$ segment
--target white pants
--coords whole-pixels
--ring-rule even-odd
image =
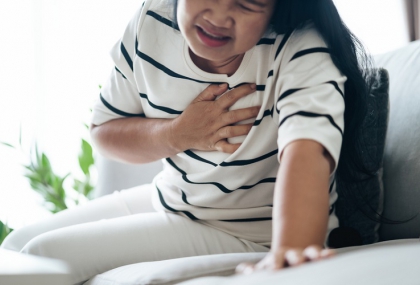
[[[162,212],[156,212],[151,205],[151,185],[145,185],[126,190],[117,191],[112,194],[91,201],[87,204],[60,212],[43,221],[14,231],[4,240],[2,247],[9,249],[26,253],[65,260],[69,263],[72,269],[72,283],[77,284],[105,271],[125,265],[141,262],[162,260],[192,256],[224,253],[268,251],[267,248],[249,241],[239,239],[228,234],[193,221],[180,215]]]

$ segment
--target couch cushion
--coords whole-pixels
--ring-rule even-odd
[[[384,217],[395,220],[405,220],[419,213],[420,189],[420,40],[398,50],[375,57],[377,65],[386,68],[390,75],[390,113],[384,157],[384,172],[383,176],[384,186]],[[397,225],[382,223],[380,231],[381,240],[407,238],[418,238],[420,234],[420,214],[411,221]]]
[[[248,262],[255,263],[262,259],[266,253],[232,253],[228,254],[222,254],[188,257],[176,259],[141,263],[125,266],[97,275],[83,285],[154,285],[158,284],[162,285],[177,284],[184,281],[201,277],[218,276],[228,276],[233,275],[237,265],[242,262]],[[365,250],[370,248],[385,247],[396,245],[420,245],[420,241],[411,239],[409,240],[388,241],[369,245],[337,249],[337,255],[345,254],[349,252],[356,251]],[[212,282],[204,284],[215,284],[213,279],[208,279]],[[264,274],[263,277],[265,278],[271,274]]]
[[[396,241],[382,245],[378,244],[362,247],[364,250],[354,250],[340,254],[337,256],[326,260],[309,263],[293,268],[289,268],[275,272],[259,272],[249,275],[238,275],[230,277],[211,277],[201,278],[184,282],[178,285],[252,285],[258,284],[271,285],[294,285],[298,284],[347,285],[361,285],[384,284],[392,285],[397,284],[418,284],[418,265],[420,262],[420,243],[417,238],[412,240]]]
[[[338,199],[336,203],[336,214],[339,220],[340,227],[329,234],[328,245],[335,248],[339,247],[364,244],[370,244],[379,240],[377,232],[379,227],[379,222],[374,219],[382,208],[382,166],[384,149],[387,126],[389,103],[388,97],[389,85],[389,78],[386,70],[381,69],[372,71],[372,78],[373,82],[371,94],[367,99],[367,112],[359,132],[359,138],[356,142],[356,148],[362,163],[362,166],[369,174],[357,169],[351,169],[352,181],[343,181],[338,175],[337,180],[337,187]],[[350,236],[355,237],[349,240]]]
[[[114,285],[118,284],[129,285],[163,285],[176,284],[183,281],[204,276],[226,276],[234,274],[235,269],[238,264],[242,262],[248,262],[255,263],[262,259],[267,254],[263,252],[259,253],[239,253],[219,254],[203,256],[198,256],[159,261],[155,262],[146,262],[124,266],[99,274],[84,284],[87,285]]]

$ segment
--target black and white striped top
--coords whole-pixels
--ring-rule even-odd
[[[207,73],[195,66],[190,57],[187,44],[179,31],[173,28],[171,20],[172,10],[164,0],[146,0],[129,24],[121,40],[113,48],[111,54],[116,65],[106,85],[102,87],[100,98],[94,106],[92,124],[99,125],[113,119],[137,116],[151,118],[176,118],[191,102],[201,92],[211,83],[228,83],[230,88],[246,83],[257,83],[257,92],[240,99],[231,109],[261,105],[261,110],[248,136],[231,139],[231,142],[242,142],[241,147],[232,154],[188,150],[163,160],[164,170],[153,180],[156,187],[153,200],[156,209],[176,213],[244,239],[264,245],[270,245],[273,196],[274,186],[279,165],[279,155],[288,143],[298,139],[309,139],[319,142],[329,151],[337,166],[341,146],[344,122],[344,85],[346,78],[336,68],[320,35],[310,25],[303,30],[283,35],[277,35],[267,32],[257,45],[246,53],[238,70],[231,76]],[[333,211],[336,198],[334,175],[330,176],[330,211],[329,230],[339,225]]]

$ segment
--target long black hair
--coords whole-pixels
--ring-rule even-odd
[[[275,10],[271,22],[271,27],[278,35],[303,28],[308,22],[312,22],[328,47],[332,60],[341,73],[347,77],[344,88],[345,99],[344,128],[344,133],[341,151],[336,176],[339,194],[352,203],[366,216],[370,219],[379,222],[394,222],[383,217],[377,210],[378,203],[370,205],[368,201],[361,201],[359,197],[362,196],[364,182],[358,183],[361,177],[367,180],[377,175],[377,169],[366,167],[373,164],[366,162],[366,156],[368,152],[364,143],[364,137],[360,131],[367,113],[368,99],[375,79],[372,59],[360,41],[349,29],[341,18],[332,0],[277,0]]]
[[[366,165],[366,157],[367,149],[363,150],[362,136],[360,130],[367,113],[367,105],[373,83],[376,78],[372,59],[356,36],[350,31],[341,18],[332,0],[276,0],[275,9],[269,26],[276,34],[284,34],[304,28],[308,23],[312,23],[325,42],[335,65],[347,79],[345,83],[345,92],[344,134],[340,157],[336,175],[337,181],[343,182],[342,194],[350,200],[360,204],[360,200],[354,197],[361,193],[355,193],[355,191],[363,191],[363,189],[357,189],[345,186],[360,178],[355,173],[362,173],[365,178],[375,177],[378,169],[369,169]],[[370,213],[362,205],[356,205],[368,218],[377,221],[394,223],[394,221],[386,219],[378,213],[376,207],[369,207]],[[174,19],[177,24],[176,11],[178,0],[172,0],[174,7]]]

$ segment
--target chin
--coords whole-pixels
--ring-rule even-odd
[[[190,46],[191,51],[197,56],[203,59],[211,61],[220,61],[227,57],[224,56],[219,52],[215,50],[207,51],[205,49],[197,48],[199,49],[191,48]]]

